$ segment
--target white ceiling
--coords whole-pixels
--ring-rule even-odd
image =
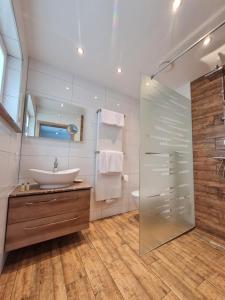
[[[181,6],[175,15],[172,11],[173,0],[54,0],[20,0],[22,5],[29,56],[74,73],[93,81],[118,90],[134,97],[139,98],[140,80],[140,73],[151,74],[157,70],[160,63],[164,60],[191,43],[225,18],[225,0],[183,0]],[[82,46],[86,54],[80,58],[75,51],[77,46]],[[117,75],[116,70],[117,66],[122,66],[123,74]]]

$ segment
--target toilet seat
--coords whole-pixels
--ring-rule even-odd
[[[137,191],[133,191],[132,194],[133,197],[139,198],[139,190],[135,190]]]
[[[139,190],[137,190],[132,192],[131,193],[132,198],[133,206],[132,204],[133,209],[138,209],[139,207]]]

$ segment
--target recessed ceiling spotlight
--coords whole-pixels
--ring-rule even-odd
[[[118,67],[117,69],[117,73],[120,73],[118,74],[122,73],[122,71],[121,67]]]
[[[70,90],[70,87],[68,86],[65,87],[66,90]]]
[[[210,43],[211,41],[211,38],[212,37],[208,36],[204,39],[203,44],[206,48]]]
[[[146,82],[146,86],[150,86],[150,82]]]
[[[118,108],[120,105],[118,102],[117,104],[116,104]]]
[[[61,103],[61,107],[64,107],[64,105],[65,104]]]
[[[179,7],[180,7],[182,0],[174,0],[173,3],[173,12],[176,12]]]
[[[98,100],[98,96],[94,96],[94,100]]]
[[[84,52],[83,48],[79,47],[77,49],[78,54],[81,56],[85,53]]]

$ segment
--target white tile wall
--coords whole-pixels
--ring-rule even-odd
[[[22,13],[18,4],[15,0],[13,4],[16,17],[16,22],[18,27],[20,38],[20,45],[19,44],[17,40],[18,36],[14,18],[12,13],[12,9],[7,6],[11,6],[11,2],[5,0],[1,2],[0,16],[2,32],[4,36],[4,40],[8,51],[11,55],[7,57],[6,74],[6,78],[4,83],[3,100],[7,102],[7,107],[13,114],[13,116],[20,125],[22,120],[23,105],[19,107],[18,106],[19,98],[21,103],[23,104],[24,97],[26,84],[27,66],[27,55],[25,38],[24,40]],[[0,274],[1,272],[6,255],[4,251],[5,230],[7,211],[8,199],[8,195],[14,188],[18,181],[19,162],[21,141],[21,135],[16,133],[6,125],[0,117]],[[23,57],[23,65],[21,71],[21,61],[15,57],[20,57],[21,51],[20,46],[22,47]],[[19,109],[19,112],[17,116],[18,107]]]
[[[5,258],[4,247],[6,219],[7,214],[8,196],[10,192],[14,189],[18,182],[19,162],[20,157],[21,135],[16,133],[5,124],[3,120],[0,119],[0,274],[1,272]],[[22,81],[20,76],[21,74],[21,67],[20,60],[10,56],[9,55],[7,61],[6,78],[4,84],[4,96],[3,101],[8,104],[6,106],[13,115],[12,115],[15,120],[18,120],[18,108],[19,100],[23,100],[24,96],[26,81],[26,61],[24,61],[24,66],[22,72]],[[20,86],[20,81],[21,83],[21,89]]]
[[[4,253],[4,247],[5,231],[7,211],[8,195],[13,189],[17,183],[18,177],[19,158],[20,140],[20,135],[16,133],[12,130],[4,123],[0,119],[0,273],[3,266],[5,254]]]
[[[132,204],[131,197],[131,191],[138,189],[139,160],[138,155],[139,135],[138,120],[139,114],[138,110],[139,106],[138,100],[130,98],[115,91],[103,87],[48,65],[34,60],[30,60],[28,72],[28,92],[54,98],[60,101],[68,101],[85,108],[84,135],[84,142],[80,143],[75,143],[49,140],[47,139],[23,138],[22,143],[22,150],[20,176],[20,181],[31,180],[27,171],[30,168],[38,168],[51,169],[56,155],[59,160],[59,166],[61,169],[79,167],[81,170],[80,177],[87,180],[93,185],[94,183],[95,152],[96,134],[96,110],[102,107],[124,113],[126,116],[126,126],[124,132],[124,149],[126,153],[125,160],[125,173],[129,175],[129,183],[123,183],[123,197],[113,203],[109,204],[102,202],[95,202],[93,191],[91,201],[91,219],[97,219],[131,210],[137,208]],[[70,87],[70,90],[66,90],[66,86]],[[97,101],[93,98],[97,96]]]

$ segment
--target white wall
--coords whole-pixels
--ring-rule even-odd
[[[20,71],[19,60],[12,56],[17,56],[20,51],[18,47],[19,43],[16,42],[14,27],[12,24],[8,14],[9,12],[8,8],[3,9],[3,16],[1,13],[1,27],[4,26],[4,37],[10,43],[7,43],[7,50],[10,54],[8,57],[6,75],[7,77],[4,83],[4,96],[8,101],[7,105],[13,108],[15,119],[16,117],[15,113],[18,109],[14,107],[17,101],[18,103],[18,97],[21,104],[19,108],[18,116],[17,120],[20,125],[22,124],[23,110],[23,104],[26,86],[27,64],[27,55],[26,42],[24,38],[23,31],[22,15],[18,4],[14,7],[17,17],[17,24],[19,27],[20,40],[23,54],[23,64],[20,78]],[[5,232],[8,201],[8,195],[15,187],[18,182],[19,162],[20,156],[21,134],[16,134],[0,117],[0,274],[4,263],[6,255],[4,251]],[[8,7],[10,1],[4,0],[3,6]],[[20,90],[17,88],[21,82]]]
[[[5,237],[6,221],[8,200],[8,196],[10,192],[14,189],[18,182],[19,163],[20,157],[21,134],[16,134],[0,117],[0,274],[3,267],[6,255],[4,252],[4,245]],[[22,79],[17,75],[21,72],[16,69],[17,64],[16,59],[12,58],[9,63],[7,72],[7,76],[6,80],[4,84],[4,97],[7,97],[8,102],[7,107],[10,111],[14,112],[14,117],[19,121],[16,116],[16,112],[18,111],[18,100],[22,105],[24,97],[26,83],[27,63],[25,59],[24,61],[22,73]],[[18,83],[21,79],[21,88],[19,92],[17,89]],[[15,95],[16,89],[19,94]],[[21,118],[21,115],[18,116]]]
[[[19,163],[20,157],[21,138],[21,134],[16,134],[0,117],[0,274],[3,267],[6,255],[4,252],[4,245],[5,237],[6,221],[8,201],[8,196],[10,192],[14,189],[18,182]],[[27,67],[27,63],[26,58],[23,63],[22,75],[21,79],[17,77],[18,73],[16,69],[12,69],[16,74],[15,76],[11,75],[11,84],[8,84],[5,80],[4,91],[4,95],[6,95],[6,89],[7,91],[7,97],[10,97],[12,102],[11,103],[12,107],[19,107],[15,104],[18,103],[18,98],[14,97],[15,87],[18,83],[17,84],[17,80],[21,81],[21,88],[18,96],[22,107],[23,101],[25,94],[26,81]],[[14,66],[17,64],[15,62],[9,66]],[[19,115],[19,119],[23,116]]]
[[[19,156],[20,146],[20,134],[17,134],[11,129],[0,119],[0,273],[4,262],[4,248],[5,230],[7,211],[8,199],[8,195],[14,188],[17,183],[18,175]]]
[[[190,82],[188,82],[184,84],[183,85],[176,89],[176,91],[187,98],[191,100],[191,87]]]
[[[21,134],[16,134],[0,117],[0,274],[5,260],[4,246],[6,222],[8,200],[8,196],[10,192],[14,189],[18,182],[19,163],[20,157]],[[8,73],[8,77],[5,82],[4,89],[4,95],[11,99],[10,104],[13,108],[17,107],[18,99],[20,99],[21,104],[23,101],[26,83],[27,64],[25,59],[24,61],[22,73],[21,89],[18,95],[15,95],[15,91],[17,90],[18,80],[20,81],[20,77],[18,78],[18,70],[12,69],[17,65],[15,59],[13,59],[9,62],[9,66],[12,67],[11,71],[14,75]],[[10,84],[8,83],[10,78]],[[15,108],[15,113],[17,110]]]
[[[99,108],[106,108],[127,114],[126,115],[126,125],[124,132],[125,168],[124,173],[129,175],[129,183],[123,183],[123,198],[112,204],[105,204],[104,202],[96,203],[92,196],[91,205],[91,218],[92,220],[127,211],[135,208],[130,197],[130,192],[138,188],[139,161],[138,154],[139,137],[138,118],[139,113],[138,111],[139,105],[138,101],[116,92],[79,78],[67,72],[61,71],[43,63],[30,59],[28,71],[28,92],[38,95],[55,98],[59,101],[67,101],[76,104],[85,108],[84,133],[84,141],[81,143],[75,143],[43,139],[30,138],[24,137],[22,143],[22,150],[20,176],[20,181],[31,180],[27,171],[29,168],[52,169],[54,158],[57,156],[59,160],[59,165],[60,169],[77,167],[81,169],[80,177],[87,180],[93,185],[94,181],[94,175],[96,131],[96,110]],[[96,95],[99,100],[93,100]],[[69,91],[66,87],[70,87]]]

